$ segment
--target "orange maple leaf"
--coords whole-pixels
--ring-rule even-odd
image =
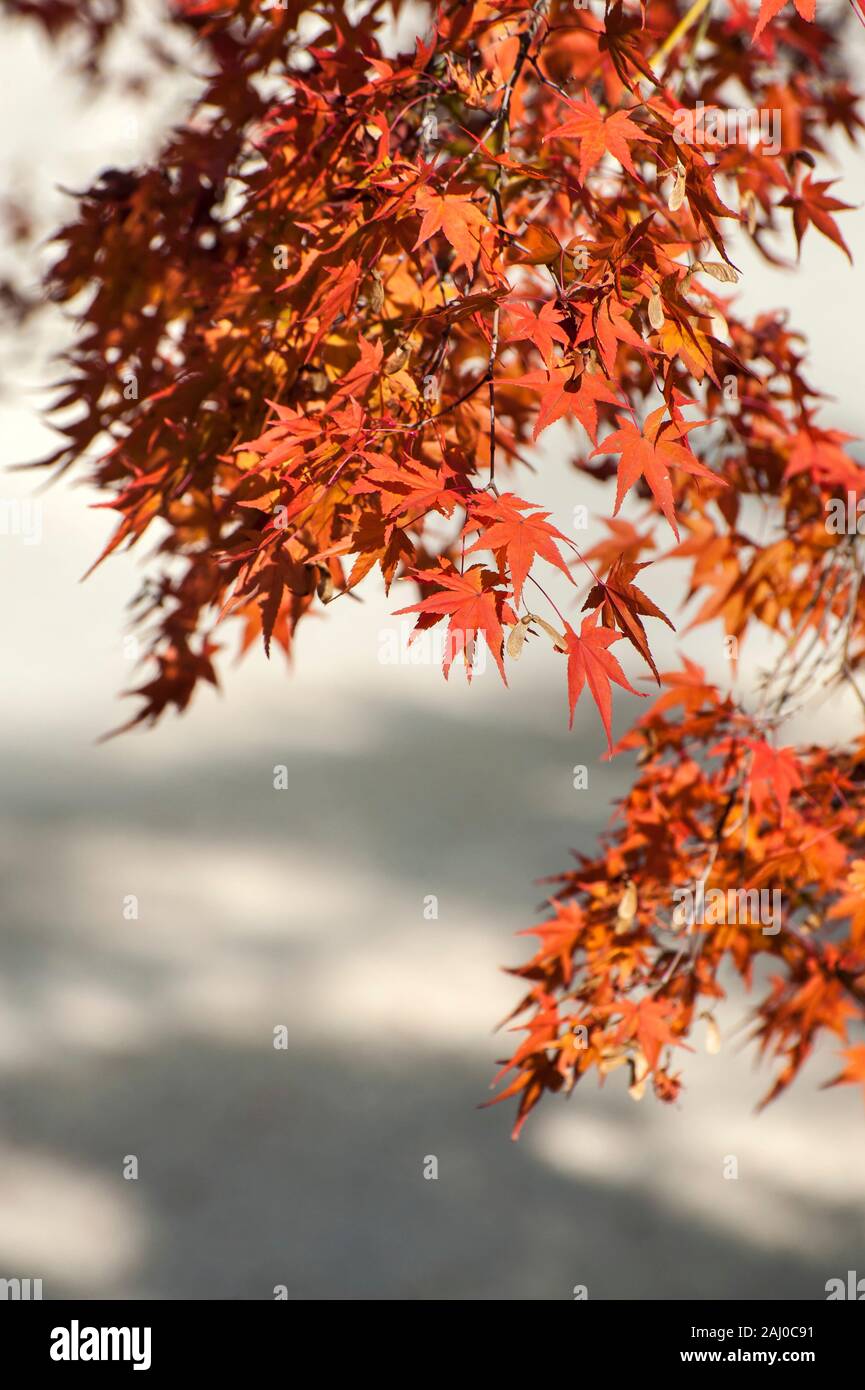
[[[621,406],[621,397],[615,393],[612,382],[601,372],[584,371],[576,376],[572,369],[553,366],[546,370],[541,369],[527,373],[512,384],[529,386],[541,391],[541,401],[533,432],[533,440],[537,439],[541,432],[556,421],[569,415],[574,416],[583,426],[593,441],[597,441],[597,423],[598,404],[604,402]]]
[[[421,615],[409,641],[414,640],[418,633],[436,624],[445,616],[449,617],[448,636],[443,657],[443,673],[447,679],[455,656],[463,652],[467,677],[470,682],[475,658],[475,645],[478,635],[482,634],[504,681],[507,685],[503,661],[503,621],[513,625],[517,620],[503,592],[495,587],[499,581],[499,576],[481,566],[474,566],[462,575],[447,562],[440,561],[440,569],[415,571],[412,577],[422,584],[438,586],[438,592],[434,592],[416,604],[397,610],[396,615],[415,613]]]
[[[678,704],[682,705],[685,712],[691,714],[701,709],[705,703],[718,704],[718,691],[716,686],[707,681],[705,670],[685,655],[683,670],[660,673],[661,684],[667,688],[666,692],[657,699],[652,707],[652,714],[660,713]]]
[[[777,802],[782,822],[788,806],[791,792],[803,785],[794,748],[790,747],[775,749],[764,740],[744,740],[745,744],[752,750],[753,756],[750,775],[751,796],[759,813],[773,794]]]
[[[647,996],[637,1002],[624,999],[608,1007],[606,1012],[622,1014],[622,1019],[613,1036],[617,1044],[636,1039],[651,1070],[657,1066],[662,1048],[667,1045],[684,1047],[691,1051],[672,1030],[670,1025],[677,1012],[676,1004],[667,999],[657,999]]]
[[[567,646],[568,678],[569,728],[572,728],[575,708],[586,681],[600,713],[607,739],[609,752],[612,752],[611,726],[612,706],[611,680],[632,694],[640,694],[629,683],[618,661],[607,649],[623,635],[609,628],[598,627],[598,610],[583,619],[579,636],[566,622],[564,626]]]
[[[521,600],[523,585],[537,554],[558,568],[574,583],[572,576],[556,545],[557,541],[567,542],[568,538],[548,521],[549,512],[536,512],[527,516],[522,514],[534,505],[506,492],[497,498],[491,498],[474,507],[465,527],[466,532],[481,530],[480,536],[467,550],[467,554],[483,549],[494,551],[505,550],[513,584],[514,597],[518,604]]]
[[[627,563],[619,553],[605,581],[599,581],[591,590],[583,606],[584,610],[600,607],[607,627],[617,624],[622,633],[645,659],[660,684],[660,677],[649,647],[641,616],[656,617],[675,630],[672,622],[632,580],[649,562]]]
[[[438,195],[428,188],[420,188],[414,198],[415,205],[423,214],[421,226],[413,249],[417,249],[438,232],[442,232],[455,251],[454,269],[463,266],[470,271],[478,254],[482,233],[490,224],[480,207],[473,202],[470,194],[448,194]]]
[[[605,438],[591,456],[617,453],[621,455],[618,467],[617,489],[614,514],[618,513],[625,495],[642,475],[678,540],[680,538],[674,511],[672,489],[669,468],[675,466],[694,476],[717,481],[716,476],[697,459],[689,447],[678,442],[689,431],[706,422],[686,423],[665,418],[666,407],[662,406],[648,415],[641,432],[633,422],[620,417],[620,428]]]
[[[560,126],[555,128],[545,137],[545,141],[554,138],[574,138],[580,141],[579,181],[584,183],[587,175],[607,152],[615,157],[632,176],[637,177],[631,158],[628,142],[638,140],[656,144],[656,138],[645,131],[633,121],[626,111],[616,111],[605,117],[587,92],[584,102],[568,102],[567,106],[573,114]]]
[[[832,907],[828,913],[829,919],[850,918],[850,937],[855,949],[865,949],[865,860],[858,858],[853,860],[844,886],[847,891]]]
[[[791,191],[777,206],[791,208],[793,212],[793,222],[797,243],[800,248],[806,230],[811,223],[843,251],[852,265],[852,256],[831,213],[839,211],[850,210],[852,206],[828,195],[827,191],[836,180],[827,180],[814,183],[809,172],[797,193]]]
[[[777,16],[788,0],[762,0],[757,22],[752,39],[757,40],[765,27]],[[816,14],[816,0],[794,0],[796,10],[802,18],[809,22],[813,22]]]
[[[858,1084],[865,1087],[865,1044],[858,1044],[842,1050],[841,1054],[847,1061],[847,1066],[838,1076],[824,1085],[823,1089],[840,1084]]]
[[[530,305],[522,302],[508,303],[507,307],[510,321],[509,333],[505,341],[512,342],[527,340],[533,343],[538,349],[544,361],[548,362],[552,355],[554,341],[566,346],[569,341],[568,336],[560,325],[563,316],[552,301],[545,301],[537,314]]]

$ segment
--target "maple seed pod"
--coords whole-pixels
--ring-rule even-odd
[[[373,313],[380,314],[384,305],[384,293],[381,275],[376,270],[371,271],[372,287],[369,298],[370,307]]]
[[[629,1063],[631,1074],[631,1082],[629,1086],[629,1095],[636,1101],[640,1101],[643,1097],[649,1073],[648,1061],[642,1051],[638,1051],[635,1056],[629,1059]]]
[[[437,118],[434,112],[428,110],[424,115],[419,131],[421,144],[424,149],[428,151],[432,145],[436,143],[438,139],[438,123]]]
[[[626,1054],[626,1048],[620,1045],[611,1045],[601,1049],[601,1056],[597,1066],[599,1073],[604,1076],[621,1066],[626,1064],[630,1060]]]
[[[686,187],[686,171],[681,162],[677,161],[675,180],[668,201],[668,207],[670,211],[675,212],[681,208],[684,202]]]
[[[741,200],[741,213],[742,219],[746,222],[749,233],[753,236],[756,230],[757,222],[757,201],[752,189],[747,189],[744,193]]]
[[[506,650],[509,657],[515,661],[521,656],[528,628],[530,618],[522,618],[511,630],[507,642]]]
[[[738,283],[739,277],[737,272],[730,266],[722,262],[709,262],[697,261],[692,269],[702,272],[723,283]]]
[[[311,390],[318,396],[324,395],[327,391],[330,383],[327,375],[322,369],[315,369],[308,373],[307,379]]]
[[[395,349],[385,361],[385,373],[392,376],[406,366],[411,354],[411,349],[407,342],[403,340]]]
[[[704,1011],[698,1016],[702,1019],[705,1019],[707,1024],[707,1031],[705,1043],[706,1052],[711,1055],[715,1055],[719,1053],[721,1048],[721,1037],[719,1028],[717,1022],[712,1014],[708,1011]]]
[[[632,930],[638,903],[636,884],[632,879],[627,879],[625,883],[625,891],[618,905],[615,929],[615,935],[621,935],[626,934]]]
[[[332,576],[328,568],[319,567],[319,577],[316,586],[316,592],[319,599],[322,603],[327,604],[334,596],[334,585]]]
[[[557,631],[552,625],[539,615],[533,614],[527,614],[525,621],[528,623],[535,623],[543,629],[552,640],[555,649],[561,652],[567,652],[567,642],[565,636]]]
[[[711,329],[712,335],[717,339],[722,340],[728,337],[729,333],[729,327],[727,322],[723,315],[713,306],[710,311]]]
[[[665,320],[665,316],[659,289],[654,284],[649,298],[648,309],[648,317],[651,327],[656,331],[660,331],[663,327]]]

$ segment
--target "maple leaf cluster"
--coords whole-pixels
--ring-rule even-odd
[[[818,420],[821,398],[803,374],[802,342],[781,312],[741,317],[734,241],[746,237],[773,264],[785,236],[823,235],[847,253],[836,216],[847,208],[817,171],[832,131],[856,140],[864,127],[845,67],[844,20],[816,18],[814,0],[724,5],[663,0],[580,9],[562,0],[441,3],[411,53],[387,58],[380,36],[389,7],[248,0],[174,0],[171,16],[199,44],[206,76],[197,106],[150,166],[103,174],[59,233],[50,290],[80,321],[57,408],[79,407],[48,464],[58,469],[98,456],[92,478],[118,522],[105,553],[154,539],[156,552],[135,609],[153,668],[129,727],[187,707],[200,681],[216,683],[220,629],[233,624],[243,651],[257,641],[290,651],[301,619],[356,589],[369,574],[416,589],[417,630],[448,624],[444,676],[460,658],[469,679],[482,641],[503,677],[531,636],[560,654],[569,715],[587,691],[613,747],[612,687],[632,689],[612,645],[628,643],[663,693],[617,748],[639,751],[639,775],[599,853],[558,880],[535,956],[516,972],[529,986],[515,1017],[527,1036],[503,1069],[521,1121],[543,1094],[625,1065],[633,1094],[676,1098],[675,1058],[723,994],[718,973],[730,964],[749,985],[761,956],[776,970],[753,1023],[760,1048],[780,1062],[773,1094],[791,1080],[824,1030],[845,1044],[865,1005],[864,737],[845,750],[779,748],[778,729],[821,678],[830,691],[856,685],[865,652],[861,546],[825,526],[828,503],[865,489],[848,437]],[[670,557],[689,565],[686,597],[700,599],[693,626],[721,620],[727,639],[773,634],[784,652],[756,702],[733,701],[688,660],[680,672],[659,672],[645,623],[673,623],[649,596],[651,564]],[[573,469],[616,484],[608,537],[587,553],[507,481],[554,422],[567,421]],[[781,892],[782,929],[675,915],[673,888],[690,883],[725,892]],[[50,33],[79,25],[98,54],[125,6],[6,0],[6,10],[41,20]],[[704,140],[696,114],[743,105],[776,115],[778,138]],[[571,622],[546,594],[545,581],[556,570],[575,599]],[[865,1080],[862,1046],[847,1044],[841,1081]],[[642,510],[633,523],[617,515],[629,493]]]

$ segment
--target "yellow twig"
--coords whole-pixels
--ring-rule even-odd
[[[678,24],[663,43],[651,57],[650,64],[653,68],[659,60],[667,57],[679,41],[697,21],[712,0],[694,0],[694,2]]]

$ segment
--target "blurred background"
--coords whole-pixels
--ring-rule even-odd
[[[281,1284],[291,1298],[570,1299],[577,1284],[592,1298],[824,1298],[826,1279],[865,1269],[865,1116],[855,1088],[817,1089],[839,1069],[831,1049],[811,1060],[794,1090],[758,1117],[754,1106],[772,1076],[740,1045],[747,1000],[734,993],[721,1013],[722,1052],[687,1055],[681,1104],[633,1103],[621,1074],[542,1105],[512,1144],[513,1104],[477,1109],[513,1037],[492,1031],[521,993],[501,967],[524,959],[532,943],[512,935],[540,919],[544,890],[537,880],[567,867],[572,847],[589,852],[632,774],[628,759],[602,764],[599,721],[584,701],[569,734],[561,660],[534,643],[505,691],[490,666],[468,687],[457,667],[446,685],[434,660],[381,661],[410,590],[386,600],[375,585],[302,627],[295,667],[255,650],[183,718],[97,747],[97,737],[129,715],[116,693],[138,681],[124,647],[124,609],[139,584],[139,556],[119,556],[79,583],[112,528],[86,484],[66,479],[39,493],[39,525],[0,535],[3,932],[0,936],[0,1277],[42,1278],[44,1298],[270,1298]],[[0,158],[5,188],[48,229],[69,214],[63,188],[84,188],[104,166],[135,163],[186,110],[194,78],[161,82],[143,99],[123,90],[138,61],[133,50],[118,55],[119,81],[96,99],[31,30],[0,25]],[[812,380],[832,395],[824,420],[863,434],[861,305],[865,299],[865,211],[842,218],[857,266],[810,231],[798,276],[767,270],[741,245],[742,292],[754,309],[784,304],[811,339]],[[7,322],[0,347],[0,435],[5,465],[45,455],[54,437],[39,418],[70,326],[53,310],[17,330]],[[608,515],[613,495],[567,470],[568,435],[547,431],[534,487],[566,530],[578,503]],[[704,629],[683,644],[718,679],[729,679],[719,630]],[[862,204],[865,160],[842,145],[833,151],[845,201]],[[807,737],[841,737],[855,713],[840,701],[807,720]],[[683,571],[660,565],[645,587],[671,613]],[[3,472],[2,499],[32,502],[43,475]],[[738,683],[747,689],[768,652],[744,648]],[[616,692],[614,730],[623,733],[634,711]],[[672,664],[681,639],[657,631],[658,648]],[[589,766],[589,790],[573,790],[573,767]],[[289,789],[274,790],[275,766],[286,765]],[[138,1180],[123,1178],[129,1155],[138,1158]],[[737,1157],[738,1180],[723,1178],[727,1158]],[[423,912],[428,894],[438,897],[438,919]],[[428,1157],[438,1159],[438,1180],[423,1177]],[[274,1029],[285,1027],[288,1046],[274,1049]],[[865,58],[865,32],[850,33]]]

